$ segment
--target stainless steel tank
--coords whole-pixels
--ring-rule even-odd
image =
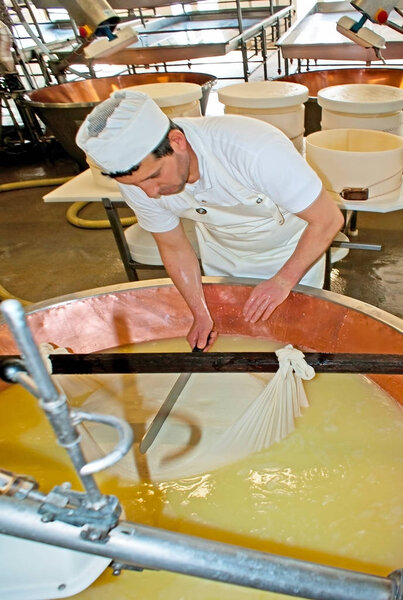
[[[278,78],[278,80],[298,83],[307,86],[309,90],[309,98],[305,106],[305,136],[321,129],[321,108],[317,102],[317,95],[319,90],[330,86],[356,83],[367,84],[380,84],[403,88],[403,69],[393,68],[341,68],[333,69],[302,72]]]
[[[216,80],[213,75],[201,73],[183,72],[174,72],[170,73],[150,73],[90,79],[50,86],[27,93],[24,98],[25,104],[31,108],[51,131],[67,153],[79,163],[83,168],[87,167],[85,155],[78,147],[75,142],[77,131],[82,122],[95,105],[108,98],[111,93],[117,90],[132,86],[154,83],[181,82],[199,84],[202,89],[202,96],[200,100],[202,114],[205,114],[209,93]]]

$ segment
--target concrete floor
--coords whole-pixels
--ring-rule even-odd
[[[24,299],[36,302],[73,292],[125,282],[127,278],[111,230],[78,229],[66,221],[66,214],[69,204],[45,204],[41,198],[53,188],[49,187],[39,187],[0,193],[0,257],[0,284],[12,294]],[[351,250],[347,257],[333,265],[331,290],[364,301],[403,318],[403,261],[402,257],[403,241],[403,211],[386,214],[359,213],[358,220],[359,234],[350,241],[382,244],[381,252],[371,251]],[[78,174],[76,164],[64,155],[51,159],[27,162],[23,164],[10,164],[0,171],[0,183]],[[90,219],[106,219],[103,207],[95,203],[85,208],[80,216]],[[216,88],[230,83],[220,81],[210,95],[207,114],[216,114],[223,109],[217,101]],[[138,272],[141,279],[165,277],[165,270],[142,270]],[[272,66],[273,74],[277,68],[277,62],[273,57]],[[131,214],[129,209],[121,209],[122,216]],[[259,79],[259,73],[255,73],[253,79]]]

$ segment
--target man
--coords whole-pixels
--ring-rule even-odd
[[[120,90],[96,107],[81,125],[76,142],[103,171],[118,182],[125,200],[134,211],[141,226],[153,234],[166,270],[191,310],[194,320],[187,337],[190,346],[209,349],[217,335],[203,293],[199,263],[180,222],[181,216],[195,221],[204,274],[261,278],[262,282],[254,288],[243,308],[243,317],[248,321],[265,320],[287,297],[294,286],[299,282],[322,288],[324,271],[324,253],[343,224],[342,214],[322,186],[321,181],[295,149],[292,143],[277,129],[259,120],[240,116],[177,118],[172,122],[147,95],[131,90]]]

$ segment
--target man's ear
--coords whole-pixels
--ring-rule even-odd
[[[180,130],[174,129],[168,133],[168,138],[173,149],[174,150],[180,150],[182,151],[186,149],[187,142],[186,139],[185,135]]]

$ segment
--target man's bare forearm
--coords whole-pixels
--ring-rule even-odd
[[[208,348],[214,340],[216,335],[209,337],[213,328],[213,322],[205,298],[201,278],[200,266],[196,255],[180,224],[174,231],[161,234],[154,234],[165,267],[174,284],[184,299],[193,315],[194,321],[187,338],[192,347]]]
[[[340,230],[343,224],[344,220],[341,212],[333,200],[328,196],[327,192],[323,190],[318,198],[312,206],[297,215],[308,222],[307,226],[302,234],[293,254],[278,272],[276,277],[283,281],[292,288],[297,284],[309,269],[322,255],[328,248],[336,235]]]

